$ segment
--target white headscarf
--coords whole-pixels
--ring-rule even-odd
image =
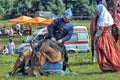
[[[114,21],[111,15],[108,11],[104,5],[100,4],[96,7],[97,12],[99,12],[99,17],[97,22],[97,26],[102,26],[106,27],[114,24]]]

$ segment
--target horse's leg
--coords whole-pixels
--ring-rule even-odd
[[[25,59],[24,67],[23,67],[25,75],[26,73],[27,75],[30,69],[31,64],[30,61],[30,59],[31,61],[30,56],[26,56]]]
[[[91,40],[91,44],[92,56],[92,61],[94,64],[95,60],[94,49],[94,42],[95,41]]]
[[[43,56],[47,59],[48,59],[49,62],[56,62],[52,60],[46,53],[42,53]]]
[[[25,57],[25,68],[24,66],[25,70],[29,65],[28,66],[31,56],[30,58],[31,54],[31,51],[28,51],[28,53]]]
[[[22,53],[21,53],[18,58],[14,66],[14,68],[10,73],[10,75],[14,75],[16,72],[16,71],[20,66],[22,62],[23,60],[24,62],[24,58]]]

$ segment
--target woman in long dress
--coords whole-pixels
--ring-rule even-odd
[[[119,71],[120,69],[120,58],[119,60],[120,55],[120,51],[116,44],[116,43],[111,33],[112,27],[112,26],[114,23],[114,21],[110,14],[107,10],[104,5],[100,4],[96,7],[97,15],[98,13],[99,17],[97,23],[97,31],[95,35],[96,39],[96,47],[97,57],[98,63],[100,67],[100,68],[103,72],[112,71]]]

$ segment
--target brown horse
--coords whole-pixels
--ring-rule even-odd
[[[40,75],[38,70],[40,70],[43,65],[44,65],[46,61],[53,63],[60,62],[58,61],[63,61],[62,53],[63,55],[62,50],[56,43],[55,43],[52,41],[48,39],[45,39],[47,40],[42,40],[44,41],[40,42],[40,44],[38,44],[37,48],[32,48],[33,52],[32,54],[35,56],[33,57],[32,55],[31,61],[31,70],[30,75]],[[35,49],[39,48],[38,49],[38,50]]]
[[[57,62],[64,60],[63,59],[62,53],[63,55],[61,48],[55,43],[48,39],[46,40],[41,41],[36,47],[34,43],[31,43],[32,51],[28,50],[23,52],[19,55],[17,60],[14,66],[14,68],[10,74],[13,75],[17,72],[18,68],[20,68],[20,71],[18,72],[23,71],[22,74],[35,75],[40,75],[38,69],[39,71],[42,66],[43,65],[44,65],[46,61],[54,63]]]

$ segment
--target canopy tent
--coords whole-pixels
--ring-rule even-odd
[[[49,25],[54,19],[55,18],[51,18],[47,19],[39,23],[39,24],[44,25]]]
[[[32,19],[32,17],[26,16],[20,16],[20,17],[12,19],[7,20],[10,22],[24,22],[30,19]]]
[[[39,17],[34,17],[36,18],[33,18],[29,20],[25,21],[25,23],[27,23],[38,24],[43,21],[47,19]]]

